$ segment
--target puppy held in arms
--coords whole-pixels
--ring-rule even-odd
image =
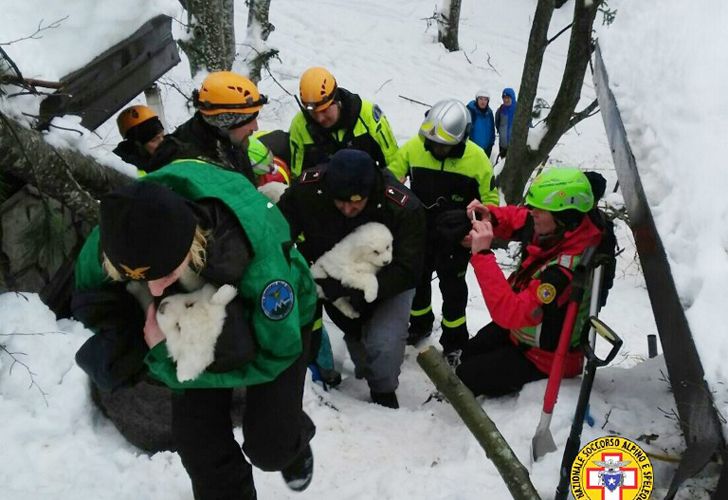
[[[361,290],[367,303],[371,303],[377,298],[378,290],[377,272],[392,261],[393,253],[393,236],[387,227],[382,223],[371,222],[358,227],[325,253],[312,265],[311,270],[314,279],[331,278],[338,280],[345,287]],[[359,312],[353,308],[347,297],[340,297],[332,302],[344,315],[352,319],[359,317]],[[326,298],[322,288],[317,286],[319,297]]]
[[[230,285],[223,285],[219,289],[210,284],[205,284],[201,289],[188,293],[175,294],[164,298],[157,309],[156,319],[161,330],[166,338],[168,352],[176,364],[176,373],[178,381],[183,382],[195,379],[214,361],[214,351],[217,340],[222,331],[226,315],[225,307],[234,299],[237,293],[236,288]],[[138,282],[129,282],[126,289],[135,296],[144,307],[144,303],[149,304],[147,297],[141,297],[144,293],[148,294],[148,288]]]

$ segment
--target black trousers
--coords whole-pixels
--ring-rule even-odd
[[[251,466],[246,460],[233,435],[233,426],[230,414],[232,402],[232,389],[190,389],[174,395],[172,403],[172,429],[179,455],[192,483],[195,500],[248,500],[256,498]],[[281,470],[291,463],[305,449],[315,432],[315,425],[302,409],[303,387],[309,355],[309,338],[306,334],[302,356],[271,382],[247,387],[243,419],[244,451],[254,466],[266,471]]]
[[[433,252],[426,255],[423,273],[412,304],[412,311],[421,311],[431,307],[431,284],[433,271],[437,273],[439,281],[439,287],[443,298],[442,307],[442,332],[440,343],[446,353],[463,348],[469,337],[465,317],[468,295],[468,289],[465,275],[471,254],[465,249],[457,249],[451,253],[441,253]],[[434,320],[434,313],[430,310],[427,314],[411,315],[410,320],[410,329],[417,331],[431,331]],[[447,323],[461,321],[461,325],[453,326]]]
[[[461,357],[461,364],[456,368],[456,373],[463,382],[476,396],[481,395],[496,397],[517,392],[527,383],[549,377],[535,366],[524,354],[523,350],[511,342],[508,330],[502,328],[494,323],[489,323],[467,342]]]

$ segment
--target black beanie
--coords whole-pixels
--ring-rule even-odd
[[[472,228],[471,220],[468,217],[465,209],[455,209],[445,211],[438,215],[435,221],[435,230],[437,234],[445,244],[455,245],[460,243],[468,234]]]
[[[376,180],[376,166],[373,160],[366,152],[352,149],[344,149],[337,152],[330,158],[325,176],[325,183],[334,199],[345,201],[357,201],[369,196]]]
[[[185,199],[166,187],[157,183],[145,181],[137,181],[102,197],[100,208],[100,238],[102,251],[123,277],[134,280],[155,280],[166,276],[176,269],[184,260],[191,248],[197,224],[197,219]]]
[[[158,134],[164,131],[163,126],[159,118],[155,116],[129,129],[126,134],[126,139],[144,145]]]

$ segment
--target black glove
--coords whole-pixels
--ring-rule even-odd
[[[455,209],[447,210],[441,213],[436,217],[434,229],[440,239],[440,243],[449,248],[459,247],[461,242],[469,233],[472,228],[471,219],[467,216],[466,209]]]
[[[332,302],[341,297],[347,297],[353,308],[359,312],[365,307],[366,303],[363,291],[343,286],[338,280],[332,278],[322,278],[314,280],[323,290],[326,300]]]
[[[333,278],[319,278],[314,281],[323,289],[324,295],[326,299],[333,302],[335,300],[343,296],[347,295],[346,291],[349,289],[345,288],[339,281]]]
[[[353,309],[361,314],[368,304],[365,300],[363,291],[357,289],[345,288],[346,292],[343,296],[348,297],[350,305],[354,308]]]

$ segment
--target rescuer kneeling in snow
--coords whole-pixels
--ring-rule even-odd
[[[525,199],[526,206],[485,206],[476,200],[467,207],[468,215],[477,217],[464,244],[471,244],[471,262],[493,321],[481,329],[465,346],[456,373],[475,395],[499,396],[519,391],[526,383],[548,377],[565,317],[573,275],[582,254],[587,248],[599,244],[602,234],[587,214],[595,203],[589,179],[580,170],[573,168],[553,168],[541,174],[532,182]],[[494,237],[523,242],[521,262],[517,270],[506,280],[490,248]],[[570,343],[564,364],[564,377],[573,377],[581,373],[583,356],[579,346],[581,327],[587,319],[588,309],[580,308],[572,331]]]

